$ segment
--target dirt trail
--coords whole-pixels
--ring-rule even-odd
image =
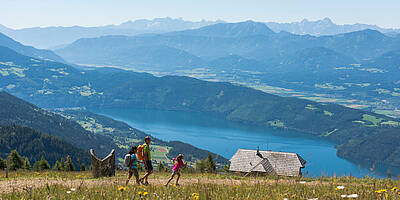
[[[43,187],[47,184],[52,185],[56,184],[68,187],[72,187],[77,188],[80,186],[90,187],[106,185],[117,185],[119,186],[124,185],[126,179],[123,177],[113,177],[115,178],[93,179],[67,179],[45,178],[16,179],[13,179],[0,181],[0,193],[10,193],[14,191],[20,191],[29,190],[30,188],[34,188]],[[238,185],[245,184],[249,185],[262,184],[277,184],[296,184],[295,180],[267,180],[269,181],[261,180],[244,180],[222,179],[196,178],[185,178],[183,177],[180,181],[180,185],[202,184],[209,184]],[[166,183],[167,178],[149,178],[150,184],[155,185],[162,185]],[[317,184],[313,182],[309,182],[305,184]],[[134,184],[134,180],[131,180],[130,184]]]

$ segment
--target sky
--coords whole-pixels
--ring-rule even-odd
[[[349,24],[360,23],[373,24],[388,28],[400,28],[400,0],[0,0],[0,24],[13,28],[56,26],[71,26],[75,25],[86,26],[95,26],[121,23],[129,20],[142,19],[150,19],[162,17],[182,18],[186,20],[197,21],[202,19],[211,20],[219,19],[232,22],[250,20],[268,22],[287,22],[300,21],[305,18],[311,20],[316,20],[328,17],[338,24]]]

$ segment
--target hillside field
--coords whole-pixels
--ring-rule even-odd
[[[183,173],[179,186],[170,185],[168,188],[163,186],[169,177],[169,173],[156,173],[149,178],[150,186],[135,186],[132,180],[128,186],[124,184],[127,172],[118,171],[115,177],[97,179],[93,179],[90,172],[60,172],[54,171],[36,172],[24,171],[10,172],[10,179],[5,179],[5,172],[0,170],[0,199],[281,199],[378,199],[400,199],[400,181],[392,179],[377,179],[366,177],[359,179],[352,177],[334,177],[330,178],[322,177],[313,179],[308,178],[267,177],[263,176],[254,177],[245,177],[237,175],[219,174]]]

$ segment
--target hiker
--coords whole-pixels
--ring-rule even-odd
[[[174,158],[173,160],[174,164],[172,169],[172,173],[170,178],[166,184],[165,185],[166,188],[170,182],[171,182],[175,175],[177,175],[176,184],[174,185],[179,186],[179,182],[178,184],[181,175],[179,171],[180,168],[182,167],[186,167],[187,163],[185,162],[184,164],[183,159],[184,158],[183,154],[179,154],[178,157]]]
[[[153,168],[151,158],[151,153],[150,146],[151,140],[150,136],[146,136],[145,139],[145,143],[140,147],[142,147],[143,157],[143,162],[146,170],[146,174],[139,180],[142,184],[146,185],[150,184],[148,182],[148,176],[153,173]]]
[[[137,151],[137,147],[135,146],[133,146],[131,150],[129,152],[125,157],[125,163],[126,165],[129,169],[129,175],[127,181],[126,179],[126,184],[127,186],[132,176],[133,175],[134,175],[136,179],[136,183],[139,185],[140,185],[139,178],[139,174],[137,169],[137,165],[138,159],[136,155]]]

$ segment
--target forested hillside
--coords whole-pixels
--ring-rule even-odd
[[[37,107],[4,92],[0,92],[0,125],[11,125],[15,124],[32,128],[41,132],[56,136],[70,143],[87,151],[92,148],[96,150],[99,154],[104,156],[109,153],[113,149],[119,149],[116,145],[112,143],[108,137],[93,134],[85,130],[78,124],[61,116]]]
[[[32,164],[37,161],[38,161],[43,157],[48,161],[51,166],[53,166],[57,160],[70,156],[72,161],[74,162],[75,166],[81,166],[78,164],[83,163],[87,166],[91,165],[90,164],[90,156],[88,151],[78,148],[69,143],[66,142],[60,138],[47,134],[42,133],[31,128],[24,127],[15,125],[9,126],[0,126],[0,157],[3,158],[7,157],[12,150],[17,150],[17,152],[23,156],[28,158]]]

